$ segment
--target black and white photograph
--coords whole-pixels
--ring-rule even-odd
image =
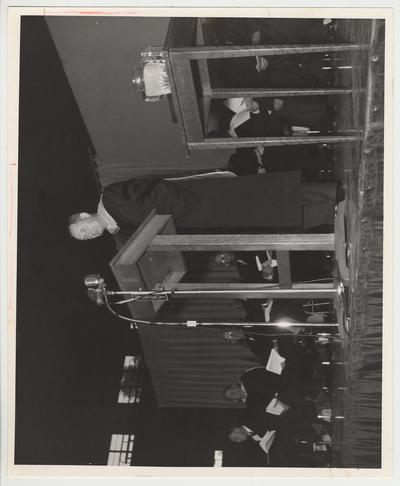
[[[391,56],[392,14],[389,9],[271,9],[197,9],[173,10],[59,7],[47,8],[9,8],[9,27],[15,30],[8,50],[15,46],[8,75],[16,100],[9,107],[10,130],[15,130],[15,148],[8,153],[10,234],[15,236],[9,284],[13,304],[9,316],[11,392],[9,396],[9,456],[16,475],[20,466],[94,466],[124,467],[128,474],[139,474],[143,467],[211,470],[255,467],[262,476],[288,468],[294,470],[383,472],[392,459],[385,451],[385,423],[391,420],[391,402],[383,406],[385,386],[391,379],[383,371],[385,340],[390,339],[392,322],[384,315],[384,208],[388,205],[385,174],[391,170],[391,153],[386,144],[391,132],[387,124],[391,92],[385,88]]]

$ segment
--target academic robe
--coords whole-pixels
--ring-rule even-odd
[[[314,44],[325,43],[331,40],[335,32],[332,24],[323,25],[323,19],[278,18],[261,18],[222,18],[208,19],[207,26],[214,33],[213,37],[216,43],[224,44],[243,45],[252,45],[252,33],[260,31],[260,40],[259,44],[265,45],[272,44]]]
[[[264,152],[261,158],[261,163],[267,172],[271,172],[287,170],[316,171],[332,169],[333,165],[332,161],[328,158],[327,153],[322,150],[316,145],[298,145],[296,146],[279,146],[265,147]],[[247,161],[254,155],[246,154]]]
[[[301,383],[296,383],[291,370],[289,372],[284,370],[281,375],[267,371],[264,367],[255,367],[245,372],[241,377],[242,384],[248,394],[247,401],[251,403],[252,401],[262,403],[266,407],[277,394],[279,399],[289,406],[296,405],[301,402],[303,396]]]
[[[329,101],[327,96],[299,96],[297,97],[283,97],[284,105],[279,111],[280,115],[289,121],[290,125],[295,126],[307,127],[312,130],[321,130],[323,127],[323,121]],[[260,106],[267,108],[271,108],[272,98],[261,98],[257,100]]]
[[[189,230],[199,230],[203,232],[226,232],[230,229],[242,230],[258,228],[261,232],[271,230],[292,228],[297,229],[301,227],[301,203],[300,172],[270,174],[266,176],[250,176],[226,178],[210,178],[175,181],[152,179],[134,179],[113,184],[104,189],[102,200],[105,208],[117,222],[123,231],[132,233],[141,223],[152,209],[156,209],[158,214],[171,214],[179,232],[183,233]]]
[[[323,278],[329,278],[332,276],[333,264],[333,256],[332,252],[311,251],[290,251],[289,256],[292,282],[301,282]],[[265,252],[235,252],[236,266],[241,280],[248,283],[264,283],[267,281],[262,277],[262,272],[258,269],[256,261],[256,255],[258,256],[260,263],[266,262],[267,257]],[[274,277],[271,282],[278,282],[278,270],[276,266],[274,269]]]
[[[309,425],[315,421],[315,411],[311,405],[306,404],[302,407],[294,409],[292,408],[280,415],[273,415],[265,412],[265,406],[262,402],[253,401],[246,405],[246,413],[243,419],[243,424],[255,434],[261,437],[265,434],[267,430],[276,430],[275,439],[270,449],[270,455],[271,463],[278,459],[283,451],[278,452],[280,449],[279,443],[291,444],[293,447],[299,440],[306,439],[315,439]],[[295,458],[289,455],[288,460]]]
[[[332,169],[333,164],[326,153],[317,145],[294,145],[265,147],[259,163],[254,148],[239,148],[231,155],[226,169],[232,172],[239,176],[246,175],[257,174],[258,170],[262,167],[268,172],[278,172],[290,170],[299,171]]]
[[[286,126],[290,132],[289,120],[279,112],[262,108],[259,113],[250,113],[250,118],[246,121],[236,127],[235,131],[238,137],[255,137],[284,136]],[[231,136],[229,132],[231,122],[236,114],[223,103],[215,102],[212,109],[218,123],[218,128],[208,133],[208,138],[217,137],[227,137]],[[246,149],[237,149],[239,151]],[[244,173],[239,175],[245,175]]]
[[[290,362],[288,366],[284,368],[281,375],[267,371],[264,366],[252,368],[244,373],[241,377],[242,384],[248,395],[247,400],[250,404],[252,401],[264,403],[265,407],[269,404],[276,394],[281,401],[290,406],[299,407],[302,403],[309,390],[309,381],[307,378],[303,383],[304,374],[299,372],[298,368],[301,364],[302,356],[302,352],[294,346],[292,346],[290,353],[286,359]]]
[[[289,125],[288,120],[276,111],[269,112],[265,110],[260,110],[260,113],[256,114],[250,114],[250,119],[237,127],[235,131],[238,137],[271,137],[275,136],[277,137],[284,136],[286,126],[289,130]]]
[[[246,57],[209,60],[211,83],[213,87],[218,88],[321,88],[328,86],[322,70],[322,61],[314,56],[305,58],[297,55],[287,55],[277,56],[275,55],[267,57],[268,65],[266,69],[259,72],[257,68],[256,56]]]
[[[250,437],[242,443],[236,444],[231,444],[230,447],[234,449],[236,454],[235,461],[228,463],[229,467],[297,467],[301,465],[299,462],[299,447],[294,437],[284,431],[284,429],[280,429],[276,434],[273,442],[270,448],[268,456],[261,448],[258,443]],[[225,448],[224,450],[224,465],[225,463]]]
[[[241,377],[241,382],[248,396],[246,406],[251,407],[254,403],[261,402],[266,407],[276,394],[280,392],[282,387],[282,381],[281,376],[268,371],[263,367],[255,367],[245,372]]]
[[[260,31],[261,36],[259,44],[263,45],[274,44],[314,44],[325,43],[331,40],[334,35],[334,30],[331,24],[323,25],[323,19],[311,19],[289,18],[274,19],[270,18],[253,18],[248,20],[248,30],[252,32]]]

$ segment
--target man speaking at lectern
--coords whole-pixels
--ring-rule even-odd
[[[69,218],[69,229],[72,236],[80,240],[96,238],[103,234],[106,230],[113,234],[119,231],[128,236],[133,233],[154,208],[158,214],[172,214],[178,233],[229,233],[229,230],[236,232],[296,232],[309,231],[317,226],[333,224],[336,199],[336,183],[301,183],[301,173],[297,171],[261,175],[251,175],[240,177],[198,177],[169,180],[161,179],[133,179],[115,183],[105,187],[96,214],[78,213]]]

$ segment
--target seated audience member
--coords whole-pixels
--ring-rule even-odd
[[[304,303],[300,300],[276,299],[268,299],[264,301],[260,299],[242,299],[242,305],[246,312],[246,316],[249,322],[280,322],[286,319],[287,322],[306,322],[308,317],[302,305]],[[268,327],[265,329],[274,329],[274,333],[277,329],[281,333],[295,334],[296,332],[291,328],[286,329],[283,327],[278,325],[273,328]]]
[[[336,22],[331,19],[310,19],[288,18],[274,19],[273,18],[258,18],[244,19],[247,23],[251,38],[253,44],[269,45],[270,44],[318,44],[331,42],[336,37]]]
[[[213,87],[218,88],[284,88],[288,89],[293,88],[324,88],[328,86],[330,81],[326,79],[323,68],[323,56],[319,54],[303,56],[302,55],[286,55],[258,56],[235,58],[231,58],[210,60],[210,74]]]
[[[288,120],[289,124],[293,127],[293,132],[302,135],[306,135],[310,131],[322,134],[333,133],[336,129],[336,109],[326,96],[300,96],[298,97],[291,97],[278,99],[280,102],[278,111],[280,112],[281,116]],[[266,105],[267,106],[271,104],[271,99],[257,99],[260,106]]]
[[[203,24],[208,31],[212,32],[215,40],[215,44],[230,45],[260,45],[305,44],[319,44],[331,42],[336,37],[336,22],[332,19],[310,19],[288,18],[269,18],[261,17],[259,18],[212,18],[203,20]]]
[[[303,466],[317,467],[325,464],[327,460],[326,453],[332,442],[332,439],[326,427],[315,420],[315,415],[305,412],[303,416],[291,417],[289,411],[280,425],[272,426],[266,417],[259,414],[245,417],[242,425],[237,425],[231,428],[228,437],[231,442],[251,447],[258,463],[249,465],[263,465],[263,461],[272,466]],[[265,453],[265,457],[260,454],[260,450]]]
[[[227,343],[245,346],[253,353],[259,363],[265,366],[269,358],[270,353],[272,349],[276,349],[282,357],[284,357],[289,362],[293,360],[297,361],[296,357],[298,353],[296,349],[298,345],[293,334],[286,329],[277,326],[269,327],[259,326],[261,327],[236,328],[228,329],[222,332],[222,337]]]
[[[273,252],[263,252],[221,252],[215,256],[215,262],[224,266],[235,265],[242,280],[249,283],[266,282],[278,282],[278,278],[279,268],[276,260],[273,256]],[[333,267],[334,259],[330,252],[305,252],[290,252],[289,258],[290,260],[291,276],[292,282],[303,282],[333,277],[331,274]]]
[[[302,384],[298,379],[296,381],[285,375],[285,371],[280,375],[266,371],[264,367],[257,367],[249,370],[243,374],[240,381],[224,390],[224,397],[231,401],[245,401],[247,412],[241,427],[237,427],[230,436],[230,440],[239,443],[256,434],[262,437],[268,431],[275,431],[280,434],[286,434],[297,441],[306,440],[310,442],[314,440],[318,431],[316,406],[312,400],[306,397]]]
[[[278,319],[273,327],[267,326],[236,328],[228,329],[222,332],[222,338],[228,343],[245,346],[252,352],[259,364],[266,366],[268,362],[272,349],[275,349],[281,357],[285,358],[285,375],[292,375],[294,380],[300,379],[303,384],[306,396],[313,397],[317,395],[317,384],[313,381],[314,369],[318,367],[320,356],[317,350],[303,343],[303,340],[299,340],[296,335],[299,328],[296,328],[294,335],[289,328],[279,327],[279,322],[284,319]],[[285,317],[284,322],[296,321],[292,319]]]
[[[255,152],[256,149],[250,148],[239,148],[230,156],[227,167],[227,170],[232,172],[236,174],[237,176],[252,175],[261,173],[265,173],[266,171],[262,164],[258,159]]]
[[[282,171],[301,170],[304,179],[308,181],[312,174],[317,174],[322,171],[333,170],[332,152],[327,148],[316,145],[307,145],[283,146],[264,147],[260,146],[255,148],[238,148],[230,157],[227,166],[228,170],[234,173],[238,176]]]
[[[288,121],[279,111],[265,103],[261,105],[256,101],[251,98],[230,98],[220,102],[215,102],[212,109],[213,117],[217,117],[219,129],[208,134],[208,137],[267,137],[291,135],[291,128]],[[274,100],[274,103],[280,103],[281,100]]]
[[[282,376],[269,372],[263,367],[254,367],[242,374],[238,382],[227,387],[223,393],[226,400],[234,402],[245,402],[247,407],[254,401],[260,401],[266,406],[274,398],[282,392]]]
[[[292,376],[292,370],[283,370],[280,375],[266,370],[265,366],[252,368],[243,373],[238,383],[231,385],[224,390],[224,396],[226,400],[236,402],[244,402],[248,408],[261,406],[265,410],[272,400],[276,398],[280,401],[285,408],[293,406],[299,406],[304,400],[309,398],[303,389],[302,384]],[[276,415],[269,414],[274,416],[268,417],[274,422]]]
[[[233,328],[227,329],[222,332],[222,339],[229,344],[235,344],[247,347],[252,352],[256,358],[258,363],[265,365],[268,359],[269,354],[279,339],[274,335],[277,334],[281,335],[278,328],[273,328],[275,333],[271,330],[271,333],[263,333],[262,329],[252,327],[247,329],[239,328]]]
[[[230,131],[230,135],[238,137],[280,137],[292,135],[292,128],[290,125],[288,120],[277,111],[268,109],[260,108],[258,113],[256,112],[250,112],[248,120],[241,123],[237,122],[236,118],[233,118],[233,125],[231,121]]]
[[[253,282],[274,281],[276,278],[276,261],[272,258],[270,253],[268,252],[222,252],[215,255],[214,260],[217,264],[226,266],[235,265],[242,280],[249,282]]]
[[[244,453],[245,459],[250,453],[252,457],[245,465],[250,466],[287,467],[292,466],[296,466],[298,462],[297,458],[299,453],[298,446],[296,438],[288,433],[282,428],[275,430],[269,424],[262,424],[262,426],[253,429],[247,425],[242,425],[236,426],[231,429],[228,437],[230,441],[241,447],[251,448],[248,454]]]

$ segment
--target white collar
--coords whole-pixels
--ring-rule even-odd
[[[112,234],[118,233],[119,227],[117,223],[114,219],[107,211],[104,206],[102,201],[102,197],[101,196],[98,206],[97,210],[97,214],[104,224],[106,228],[106,230]]]
[[[244,429],[248,436],[250,436],[254,441],[259,442],[261,441],[261,437],[257,434],[255,434],[253,430],[248,427],[244,425],[242,425],[243,430]]]

